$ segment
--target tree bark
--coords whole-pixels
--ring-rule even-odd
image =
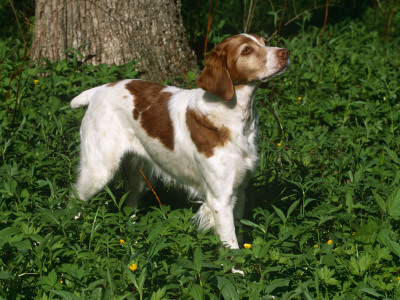
[[[71,48],[78,48],[83,45],[88,44],[79,50],[86,58],[87,62],[96,65],[105,63],[109,65],[113,64],[120,65],[133,60],[137,60],[137,68],[142,78],[154,81],[161,82],[166,79],[170,79],[187,71],[196,69],[196,60],[194,52],[189,48],[180,12],[181,4],[180,0],[61,0],[36,0],[34,35],[34,44],[38,42],[32,53],[32,59],[45,57],[52,61],[66,58],[65,50]]]

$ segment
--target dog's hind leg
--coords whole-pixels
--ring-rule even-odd
[[[114,129],[106,125],[112,122],[99,122],[90,117],[88,119],[85,115],[81,129],[81,144],[79,174],[75,187],[79,197],[82,200],[87,200],[104,187],[114,176],[120,165],[122,159],[127,150],[128,144],[127,140],[123,134],[116,136]],[[117,127],[120,124],[112,124]]]
[[[146,170],[145,167],[146,166],[144,162],[139,162],[132,154],[125,156],[121,165],[121,173],[127,182],[127,188],[130,192],[126,200],[125,204],[130,207],[136,210],[139,203],[141,197],[143,193],[146,188],[146,183],[140,171],[142,169]]]
[[[78,195],[81,200],[88,200],[96,193],[100,190],[113,178],[115,173],[118,168],[119,160],[116,155],[113,161],[102,159],[95,160],[91,158],[82,158],[86,155],[81,153],[81,160],[78,180],[75,185],[76,190]]]

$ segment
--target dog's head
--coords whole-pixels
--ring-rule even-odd
[[[234,92],[234,86],[256,82],[265,82],[274,77],[282,74],[286,71],[290,64],[289,57],[289,51],[281,48],[266,46],[264,39],[256,35],[245,34],[241,34],[226,39],[219,43],[215,49],[211,52],[203,70],[196,82],[198,86],[210,93],[217,95],[225,101],[229,101],[233,98]]]

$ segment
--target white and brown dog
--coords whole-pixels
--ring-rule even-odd
[[[223,40],[211,53],[203,71],[195,83],[201,88],[187,90],[140,80],[126,79],[90,89],[80,94],[71,101],[71,107],[76,108],[88,105],[88,109],[83,119],[80,131],[81,143],[79,178],[76,184],[77,193],[82,200],[87,200],[106,185],[111,180],[118,169],[123,167],[127,176],[130,192],[126,204],[136,209],[141,192],[145,189],[146,184],[137,167],[138,163],[146,174],[161,177],[164,181],[178,184],[205,201],[196,215],[200,228],[204,229],[213,228],[225,245],[235,249],[239,247],[235,231],[235,223],[239,224],[244,208],[244,190],[258,160],[256,139],[257,135],[257,120],[254,102],[256,90],[261,83],[285,72],[289,65],[289,50],[266,46],[264,39],[255,35],[241,34]]]

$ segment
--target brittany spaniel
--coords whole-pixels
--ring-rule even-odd
[[[146,175],[160,177],[166,182],[174,182],[205,201],[195,216],[201,229],[213,228],[225,245],[235,249],[239,247],[234,225],[238,225],[243,213],[245,196],[244,190],[258,160],[257,149],[257,120],[254,102],[256,90],[260,84],[285,72],[289,65],[289,50],[266,46],[263,38],[256,35],[241,34],[223,40],[211,53],[201,74],[196,82],[200,88],[188,90],[170,86],[165,86],[147,81],[126,79],[90,89],[80,94],[71,101],[71,107],[76,108],[88,105],[88,109],[83,119],[80,131],[81,143],[79,177],[75,187],[80,199],[87,200],[106,185],[111,180],[118,169],[122,169],[126,175],[130,192],[126,204],[135,209],[146,184],[137,166],[138,164]]]

